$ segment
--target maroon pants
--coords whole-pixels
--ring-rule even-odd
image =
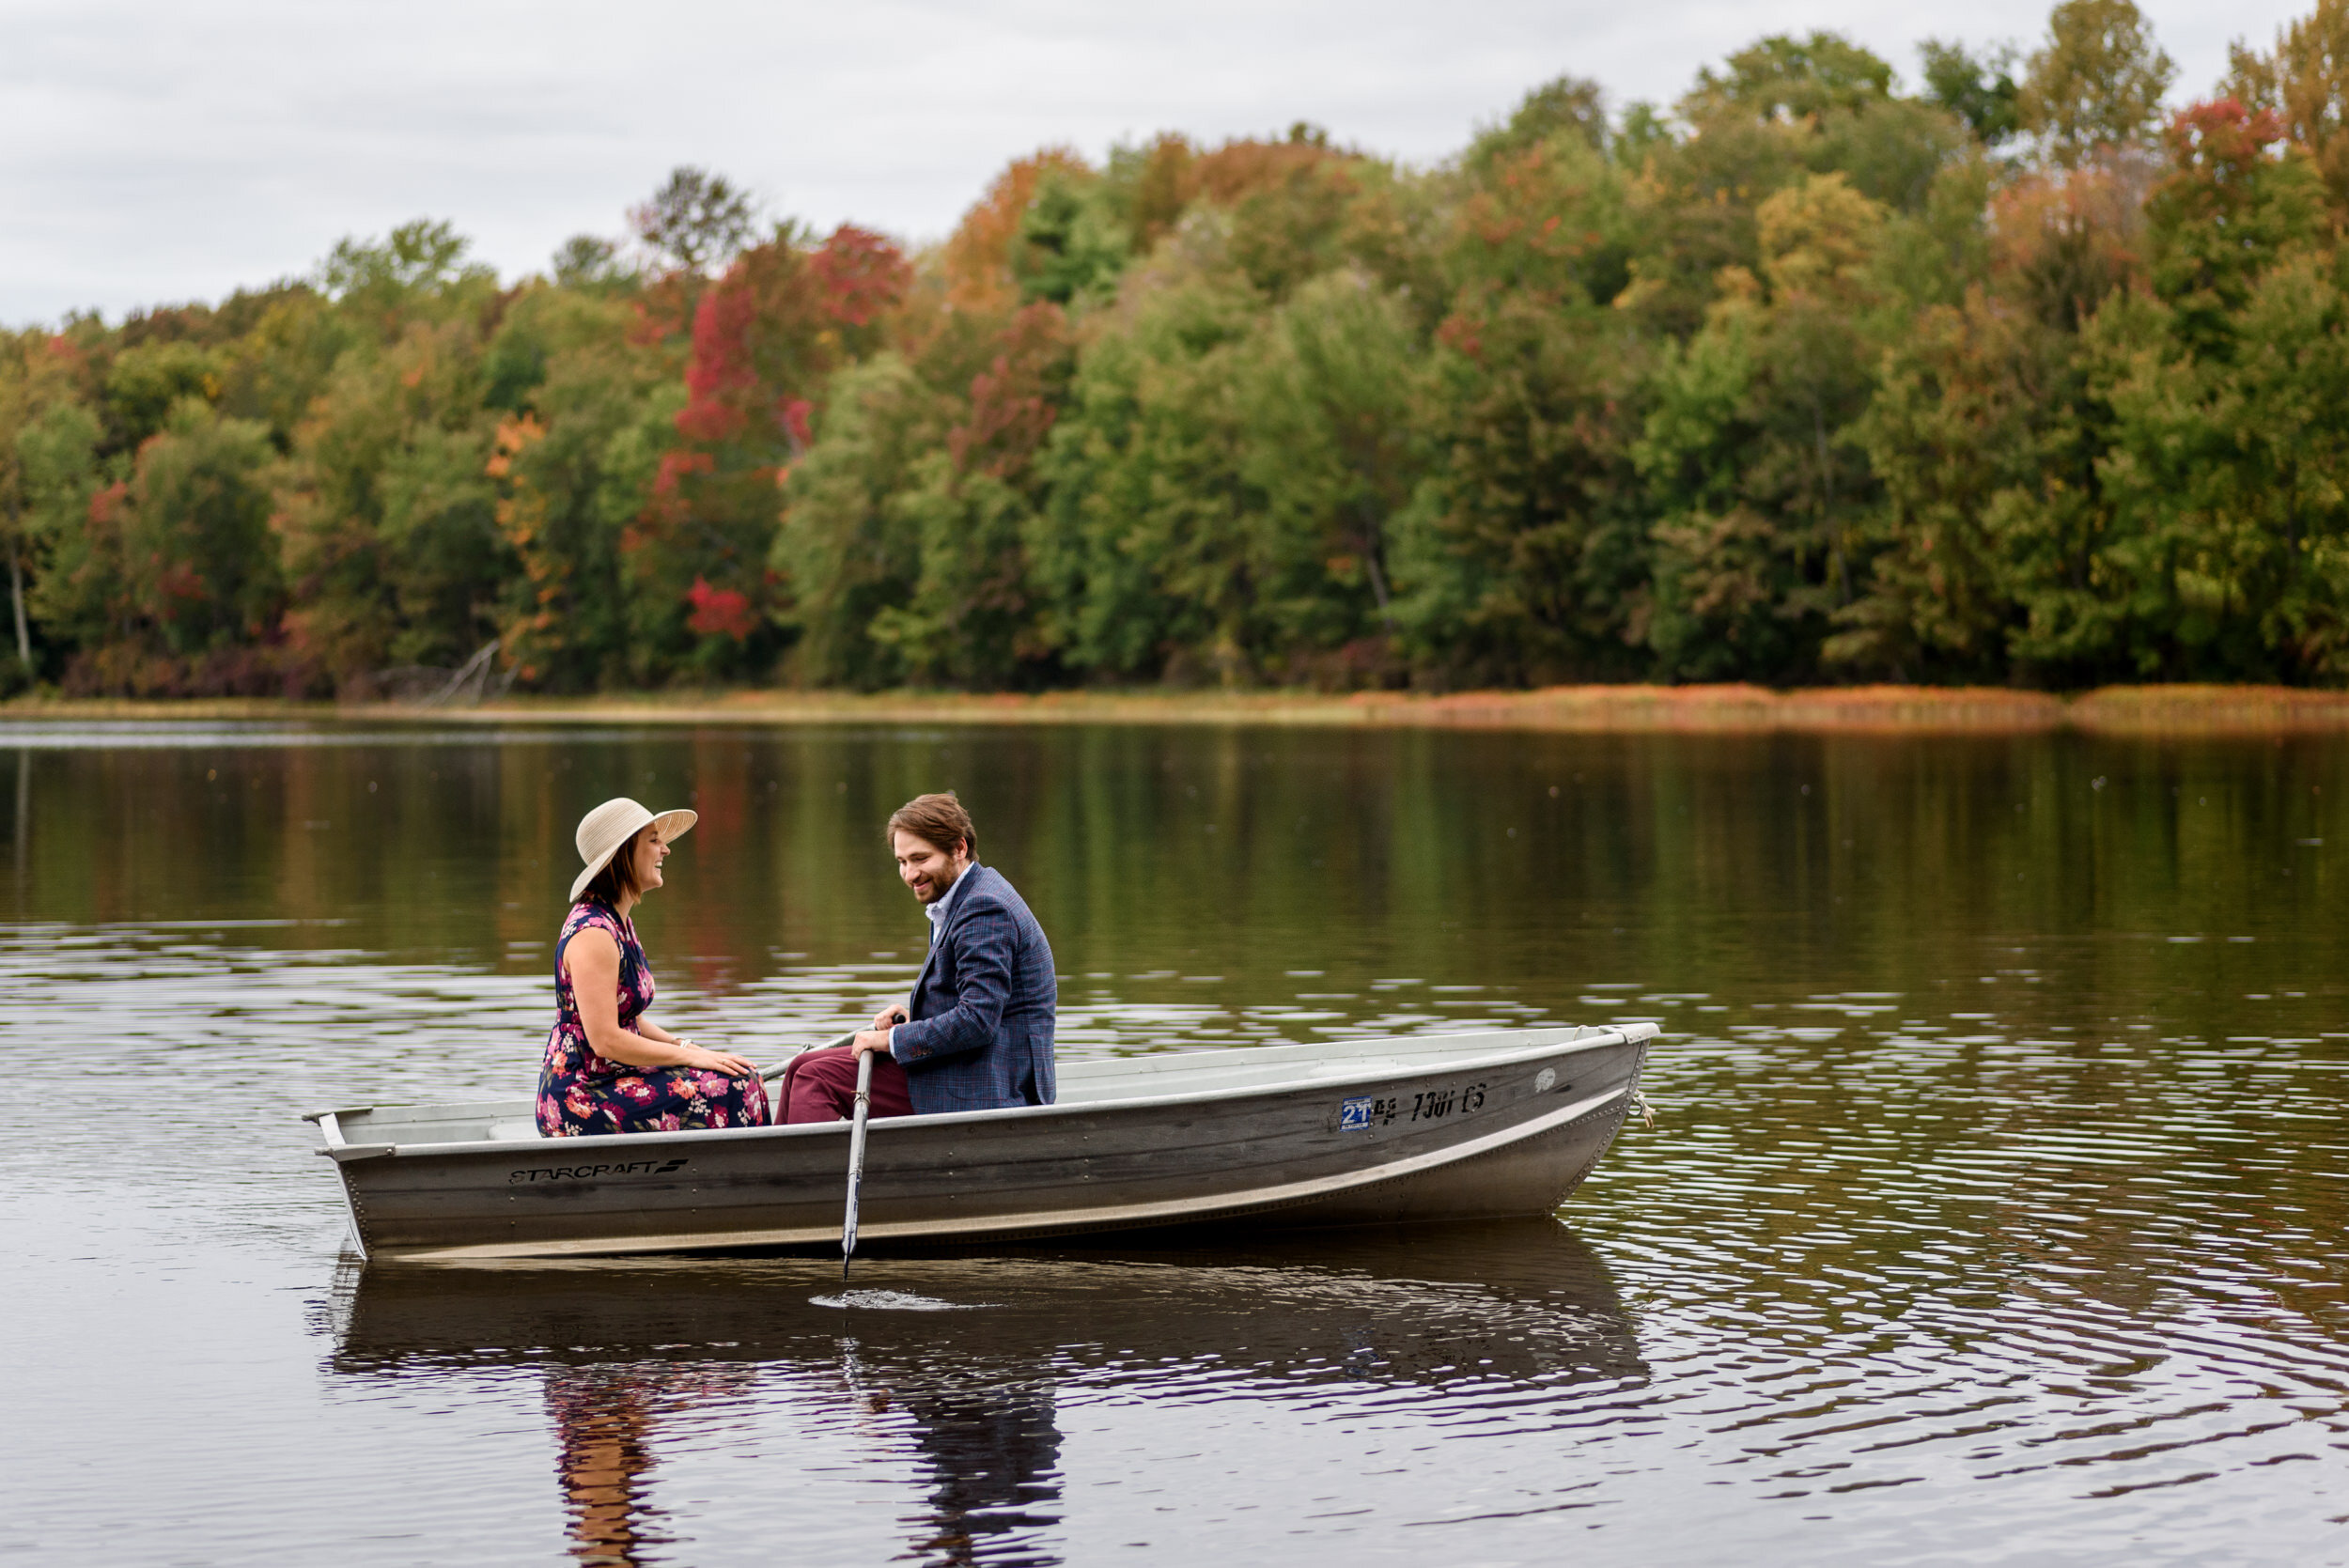
[[[803,1052],[789,1062],[778,1091],[779,1121],[786,1124],[837,1121],[852,1118],[857,1074],[857,1063],[849,1048],[840,1047]],[[902,1067],[885,1053],[876,1053],[871,1081],[868,1118],[913,1115],[908,1079]]]

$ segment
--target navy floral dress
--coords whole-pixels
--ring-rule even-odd
[[[547,1138],[767,1125],[769,1117],[763,1088],[756,1079],[688,1067],[636,1067],[601,1057],[589,1044],[563,958],[569,938],[590,926],[610,933],[619,948],[618,1022],[627,1031],[655,1000],[654,980],[632,924],[603,904],[588,898],[571,908],[558,938],[555,966],[558,1016],[547,1044],[537,1102],[537,1123]]]

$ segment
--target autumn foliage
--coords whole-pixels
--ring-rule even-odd
[[[12,612],[0,690],[388,695],[428,691],[477,655],[518,689],[554,691],[727,682],[1029,690],[1080,684],[1506,687],[1584,680],[1930,681],[2050,686],[2192,678],[2349,684],[2349,0],[2326,0],[2183,107],[2169,96],[2176,72],[2131,0],[2065,0],[2019,55],[1927,44],[1913,93],[1887,62],[1834,34],[1766,38],[1704,70],[1674,106],[1620,105],[1571,76],[1543,84],[1436,167],[1401,166],[1306,126],[1212,145],[1171,132],[1093,157],[1058,146],[1011,163],[939,245],[914,253],[872,229],[776,223],[725,178],[681,168],[630,214],[628,235],[568,241],[545,275],[502,282],[442,223],[339,244],[311,277],[222,301],[0,335],[0,520]]]

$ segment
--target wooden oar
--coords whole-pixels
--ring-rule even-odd
[[[859,1200],[869,1105],[874,1052],[860,1054],[851,1126],[846,1206],[843,1232],[843,1281],[847,1281],[856,1245]]]
[[[858,1208],[873,1063],[871,1052],[860,1057],[851,1126],[850,1153],[843,1231],[843,1278],[846,1281],[856,1241]],[[812,1042],[790,1059],[760,1070],[761,1082],[770,1082],[786,1075],[793,1064],[809,1051],[852,1045],[855,1035],[851,1032],[819,1046]],[[786,1108],[779,1104],[776,1109],[778,1120],[785,1113]]]

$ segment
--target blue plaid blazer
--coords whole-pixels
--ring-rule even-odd
[[[891,1052],[906,1070],[914,1111],[924,1113],[1051,1104],[1055,1100],[1054,1045],[1057,996],[1053,955],[1040,925],[1013,886],[992,868],[973,863],[950,895],[953,901],[912,991],[909,1022],[895,1027]]]

